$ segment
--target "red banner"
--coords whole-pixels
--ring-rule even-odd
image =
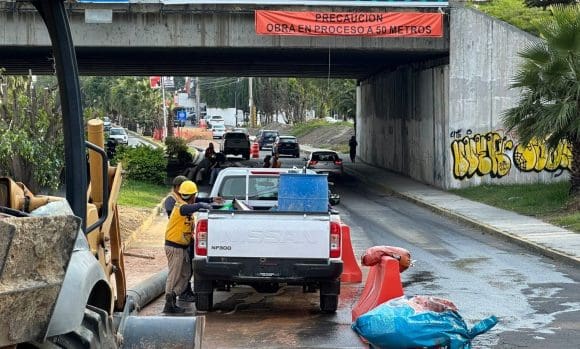
[[[376,12],[363,13],[359,12],[300,12],[256,10],[255,15],[256,34],[267,35],[310,36],[356,36],[379,37],[443,37],[443,15],[439,13],[401,12],[380,13]]]

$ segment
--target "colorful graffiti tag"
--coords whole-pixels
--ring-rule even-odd
[[[560,141],[560,142],[556,148],[548,149],[545,143],[537,141],[535,138],[526,146],[522,144],[518,144],[515,149],[513,156],[515,165],[520,171],[527,172],[535,171],[536,172],[547,171],[552,172],[566,169],[570,170],[572,161],[572,151],[569,142],[565,140]]]
[[[470,130],[466,131],[466,136],[461,137],[461,130],[452,132],[452,137],[458,137],[451,144],[454,162],[454,176],[459,179],[470,178],[476,174],[480,176],[490,175],[495,178],[499,178],[508,174],[511,168],[511,159],[505,154],[506,150],[511,150],[513,147],[513,141],[502,135],[497,132],[489,132],[486,134],[472,134]]]
[[[553,171],[570,169],[572,157],[571,147],[567,141],[561,141],[556,148],[550,149],[542,142],[534,140],[527,145],[519,144],[514,148],[514,142],[509,135],[505,134],[501,131],[494,131],[483,134],[475,134],[468,129],[463,136],[461,129],[451,132],[450,136],[454,139],[451,143],[451,149],[453,157],[453,174],[455,178],[460,180],[473,177],[474,175],[483,176],[489,175],[493,178],[500,178],[509,174],[512,167],[512,160],[509,155],[511,151],[513,158],[513,162],[518,170],[525,172]]]

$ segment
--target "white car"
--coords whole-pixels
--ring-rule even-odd
[[[109,135],[109,139],[113,139],[116,143],[121,144],[128,145],[128,137],[127,133],[124,128],[120,127],[112,127],[110,130]]]
[[[212,125],[212,131],[214,140],[215,139],[221,139],[225,136],[224,135],[226,132],[225,126],[223,125],[217,124],[219,125]]]
[[[225,121],[223,117],[218,115],[214,115],[207,119],[207,121],[208,123],[211,128],[215,128],[213,127],[219,125],[225,126]]]

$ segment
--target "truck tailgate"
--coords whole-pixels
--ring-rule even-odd
[[[329,258],[330,219],[328,214],[302,214],[275,212],[241,212],[239,213],[210,213],[208,223],[208,257],[215,257],[287,258]]]

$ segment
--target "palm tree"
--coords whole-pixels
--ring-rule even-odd
[[[570,194],[577,198],[580,191],[580,5],[564,6],[559,5],[551,8],[554,17],[542,21],[540,26],[541,40],[530,44],[519,54],[524,60],[512,82],[512,88],[522,89],[522,95],[516,106],[506,111],[503,116],[503,122],[508,129],[516,131],[522,144],[527,144],[533,140],[545,140],[548,147],[554,148],[562,141],[568,141],[572,148],[571,185]]]

